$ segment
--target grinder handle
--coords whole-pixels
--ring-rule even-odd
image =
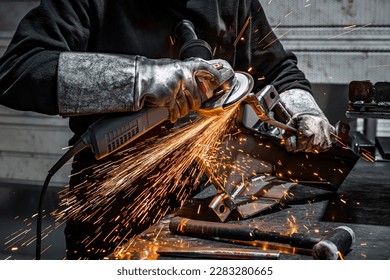
[[[190,21],[186,20],[182,20],[175,26],[174,30],[174,34],[177,39],[181,45],[179,53],[179,58],[182,60],[188,59],[194,57],[201,58],[205,60],[209,60],[213,59],[212,51],[210,45],[206,41],[199,39],[196,34],[194,25]]]
[[[211,46],[207,42],[203,40],[198,38],[196,33],[195,28],[191,21],[187,20],[182,20],[175,26],[174,30],[174,34],[177,39],[181,45],[179,52],[179,56],[180,60],[184,60],[192,58],[200,58],[206,60],[212,60],[213,56]],[[216,92],[221,92],[217,89],[223,89],[224,85],[230,83],[228,82],[234,79],[234,73],[232,70],[225,68],[221,65],[216,67],[220,72],[222,77],[221,80],[221,85],[215,86],[216,85],[211,85],[209,80],[203,77],[199,76],[195,76],[195,79],[198,85],[203,91],[201,98],[202,103],[208,100],[214,96]]]

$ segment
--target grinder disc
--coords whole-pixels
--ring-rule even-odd
[[[211,116],[216,115],[221,113],[233,105],[240,101],[246,96],[250,93],[253,88],[254,82],[252,76],[244,72],[235,72],[235,77],[232,84],[231,88],[225,91],[225,93],[219,96],[215,96],[210,99],[202,104],[202,106],[198,109],[198,113],[205,116]]]
[[[234,104],[235,104],[245,97],[248,93],[250,93],[253,87],[254,82],[252,76],[244,72],[235,72],[236,84],[226,99],[223,104],[223,107],[226,108]]]

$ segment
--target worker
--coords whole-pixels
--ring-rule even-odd
[[[170,121],[174,122],[199,107],[201,103],[200,90],[194,82],[194,76],[200,73],[213,84],[221,83],[220,74],[215,65],[222,64],[235,70],[249,71],[255,80],[254,93],[270,83],[279,91],[281,100],[292,117],[290,124],[298,129],[298,136],[285,136],[285,146],[291,152],[303,151],[310,152],[327,150],[332,144],[331,133],[333,128],[313,98],[309,82],[298,68],[296,56],[285,50],[272,31],[259,0],[169,0],[165,1],[109,0],[42,0],[39,5],[27,14],[20,23],[12,40],[0,61],[0,103],[14,109],[69,117],[69,127],[75,133],[69,144],[74,144],[90,125],[104,114],[136,111],[145,106],[163,106],[169,109]],[[102,258],[114,249],[123,236],[122,229],[131,230],[134,235],[145,229],[136,223],[121,225],[117,215],[123,215],[127,200],[135,198],[128,195],[109,209],[104,209],[104,225],[96,219],[68,220],[65,232],[67,244],[67,255],[68,259],[85,258],[94,259]],[[199,59],[179,60],[179,46],[173,41],[173,30],[176,24],[185,18],[194,24],[198,37],[210,43],[215,60],[207,61]],[[89,167],[96,163],[92,153],[87,149],[77,155],[74,160],[70,185],[77,199],[89,206],[83,194],[97,187],[94,183],[83,189],[83,183],[92,175],[94,182],[99,180]],[[167,201],[166,207],[170,207],[175,197]]]

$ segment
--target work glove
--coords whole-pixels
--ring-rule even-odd
[[[285,132],[283,135],[284,145],[288,151],[297,152],[301,151],[308,152],[317,153],[325,151],[329,149],[335,140],[334,134],[335,130],[317,104],[313,97],[309,92],[299,89],[292,89],[280,94],[280,101],[291,117],[287,124],[297,129],[297,133]]]
[[[185,116],[191,111],[198,109],[204,101],[212,97],[212,93],[208,96],[206,88],[210,87],[214,89],[218,88],[223,82],[219,69],[228,68],[232,71],[231,67],[226,61],[220,60],[215,60],[207,61],[197,58],[184,61],[168,59],[149,59],[142,57],[137,57],[134,96],[134,110],[138,110],[145,105],[152,107],[168,107],[170,120],[174,123],[180,118]],[[200,80],[204,81],[202,86]]]
[[[198,109],[203,102],[212,96],[212,90],[217,88],[223,83],[227,76],[233,76],[234,72],[229,63],[223,60],[213,60],[207,61],[197,58],[184,61],[169,59],[150,59],[140,56],[130,56],[110,54],[92,53],[62,52],[59,57],[57,76],[57,97],[59,114],[65,117],[79,115],[138,111],[144,106],[159,107],[166,107],[169,111],[169,118],[173,122],[189,113],[189,111]],[[232,75],[224,75],[230,71]]]

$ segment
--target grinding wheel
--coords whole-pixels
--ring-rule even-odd
[[[201,115],[208,116],[213,116],[222,113],[227,110],[232,106],[236,104],[242,100],[252,91],[254,83],[252,76],[244,72],[235,72],[235,77],[230,85],[225,89],[223,94],[215,96],[203,103],[198,111]]]

